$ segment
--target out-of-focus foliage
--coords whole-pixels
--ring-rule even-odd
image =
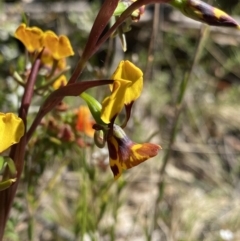
[[[154,200],[162,193],[158,189],[159,173],[163,154],[152,160],[140,165],[137,169],[127,171],[119,182],[113,183],[109,167],[107,150],[94,147],[92,138],[76,129],[79,106],[85,104],[81,100],[66,98],[63,103],[44,119],[28,146],[23,177],[6,230],[6,240],[115,240],[204,240],[208,241],[231,240],[240,240],[239,195],[240,159],[240,54],[240,32],[236,30],[228,30],[224,31],[220,28],[212,28],[210,32],[205,31],[206,37],[198,62],[194,67],[184,101],[172,153],[166,170],[164,197],[157,205]],[[151,14],[151,20],[136,23],[130,32],[126,33],[128,49],[124,56],[117,39],[111,39],[88,64],[82,78],[90,79],[108,77],[116,66],[116,62],[123,57],[134,62],[145,71],[143,95],[137,101],[126,130],[138,142],[153,141],[162,145],[163,149],[167,149],[175,113],[175,104],[181,88],[180,83],[192,66],[197,44],[200,38],[200,25],[192,25],[187,22],[173,22],[171,15],[173,11],[161,6],[157,35],[154,45],[154,51],[151,50],[153,9],[149,8],[147,14]],[[4,112],[10,109],[16,112],[23,90],[16,83],[12,76],[15,69],[22,74],[25,70],[24,48],[13,36],[14,31],[22,20],[16,13],[10,14],[4,13],[4,18],[0,25],[0,109]],[[68,35],[76,53],[80,56],[99,4],[93,3],[84,11],[53,13],[42,13],[41,18],[35,18],[34,14],[27,15],[32,26],[36,25],[45,30],[49,29]],[[240,14],[240,5],[237,1],[216,0],[208,3],[221,8],[230,14]],[[40,94],[31,107],[29,120],[35,115],[42,97]],[[102,87],[101,91],[94,89],[90,92],[102,100],[109,88]],[[74,56],[67,62],[70,67],[74,66],[78,56]],[[32,1],[44,5],[48,1]],[[158,213],[153,213],[155,204],[158,208]],[[123,119],[120,113],[119,122]]]

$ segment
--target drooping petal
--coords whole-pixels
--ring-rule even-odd
[[[23,22],[17,29],[14,36],[23,43],[27,50],[31,53],[36,51],[40,51],[42,48],[42,44],[41,40],[43,35],[43,31],[40,28],[36,27],[26,27],[26,26]]]
[[[137,144],[131,141],[120,127],[114,124],[112,135],[108,136],[107,141],[108,145],[110,162],[110,166],[114,176],[115,180],[121,176],[123,170],[129,169],[140,164],[150,158],[156,156],[161,148],[160,146],[155,144],[149,143]]]
[[[121,61],[118,66],[112,77],[113,80],[121,81],[126,80],[131,82],[131,83],[126,90],[126,92],[124,98],[124,104],[129,104],[137,99],[140,95],[142,91],[143,85],[143,74],[141,70],[139,68],[129,61]]]
[[[15,114],[11,113],[0,113],[0,152],[2,152],[8,148],[12,145],[17,143],[19,142],[21,137],[24,135],[24,131],[25,129],[24,124],[21,118],[17,117]]]
[[[45,47],[47,47],[50,51],[54,59],[58,60],[74,55],[74,53],[70,42],[67,36],[63,35],[57,36],[54,32],[50,31],[46,31],[44,34],[42,41],[42,45]]]
[[[78,111],[78,115],[77,119],[76,128],[77,130],[82,132],[89,136],[89,137],[93,137],[94,133],[95,130],[92,127],[94,123],[94,122],[91,118],[91,114],[89,108],[86,106],[80,106],[79,110]]]
[[[126,80],[122,80],[120,81],[114,81],[112,88],[113,88],[112,91],[111,95],[105,98],[102,103],[102,107],[101,118],[106,124],[110,123],[113,118],[118,114],[120,113],[124,105],[125,95],[128,87],[131,83],[131,82]]]
[[[143,86],[143,74],[141,70],[129,61],[121,61],[113,75],[112,78],[114,81],[113,85],[110,86],[112,91],[111,95],[105,98],[102,103],[102,110],[101,119],[106,123],[110,123],[113,117],[120,113],[124,105],[130,105],[140,96]]]

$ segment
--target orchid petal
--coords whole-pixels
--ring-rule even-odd
[[[70,42],[67,36],[63,35],[57,36],[54,32],[50,31],[46,31],[44,34],[42,41],[42,45],[50,50],[54,59],[59,60],[66,57],[74,55],[74,53]]]
[[[161,148],[161,146],[155,144],[149,143],[137,144],[131,141],[120,127],[114,124],[112,135],[108,136],[107,140],[109,152],[110,162],[110,166],[112,171],[114,175],[115,180],[121,176],[123,170],[129,169],[138,165],[152,157],[156,156]]]
[[[24,135],[24,131],[25,129],[24,124],[21,118],[17,117],[15,114],[11,113],[0,113],[0,152],[2,152],[8,148],[12,145],[18,143],[23,135]]]
[[[26,27],[26,26],[23,22],[17,29],[15,32],[15,37],[22,42],[28,51],[29,52],[31,53],[36,51],[40,51],[42,47],[42,45],[41,40],[43,36],[43,32],[40,28],[36,27]]]

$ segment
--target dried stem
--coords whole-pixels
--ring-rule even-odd
[[[160,203],[163,197],[164,191],[164,181],[165,171],[171,155],[172,151],[172,146],[174,143],[176,135],[178,130],[179,118],[181,114],[182,110],[182,106],[187,88],[188,84],[192,77],[193,71],[199,59],[202,52],[202,48],[206,38],[208,31],[208,27],[204,24],[202,28],[200,31],[200,35],[198,44],[196,48],[193,61],[190,70],[186,73],[184,78],[181,83],[181,86],[175,109],[176,113],[173,122],[172,128],[170,132],[170,138],[167,149],[166,148],[165,154],[163,158],[163,163],[160,169],[159,174],[158,191],[159,193],[156,199],[154,207],[153,224],[153,228],[156,226],[157,222],[157,211]]]

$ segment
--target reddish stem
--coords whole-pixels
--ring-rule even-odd
[[[27,142],[29,141],[37,127],[40,123],[43,117],[55,107],[64,97],[69,96],[78,96],[83,92],[90,88],[92,88],[98,86],[107,85],[113,83],[113,80],[93,80],[91,81],[84,81],[71,84],[60,88],[55,91],[48,97],[39,111],[30,128],[27,133]]]
[[[100,46],[106,41],[127,18],[131,16],[132,12],[144,5],[156,3],[167,3],[171,1],[172,0],[138,0],[128,7],[120,16],[111,28],[107,31],[103,37],[99,39],[91,53],[91,56],[96,53]]]
[[[74,83],[78,79],[82,72],[89,58],[93,55],[92,52],[96,44],[104,30],[113,14],[113,13],[116,8],[119,1],[120,0],[105,0],[101,7],[95,20],[91,30],[85,47],[82,55],[79,61],[78,62],[76,67],[69,81],[68,80],[68,84]]]
[[[12,204],[14,199],[19,182],[22,172],[24,164],[24,159],[26,143],[26,132],[18,144],[14,145],[11,149],[10,156],[13,160],[15,164],[17,172],[16,182],[11,186],[7,189],[0,192],[0,240],[2,240],[6,224]],[[27,82],[19,111],[19,116],[23,121],[25,125],[25,130],[27,127],[27,115],[28,111],[34,91],[34,87],[37,76],[40,66],[40,59],[41,53],[35,61],[32,68]]]

